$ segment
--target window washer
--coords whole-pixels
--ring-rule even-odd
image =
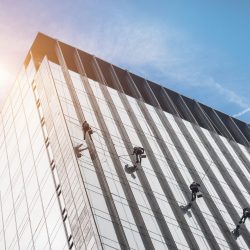
[[[134,155],[136,156],[136,163],[140,163],[141,165],[141,160],[142,158],[146,158],[146,155],[144,155],[144,148],[140,147],[134,147],[133,154]]]
[[[131,175],[133,179],[134,178],[135,180],[136,177],[134,173],[136,171],[137,171],[138,166],[136,164],[132,166],[131,166],[128,164],[126,164],[124,170],[125,168],[125,172]]]
[[[193,182],[192,184],[191,182],[190,189],[192,192],[191,201],[185,206],[181,206],[181,208],[185,211],[187,211],[192,207],[192,203],[196,200],[196,197],[201,198],[202,196],[202,194],[199,189],[200,185],[199,183],[195,182]]]
[[[243,223],[244,224],[247,218],[250,218],[250,207],[247,207],[243,209],[243,215],[240,220],[239,223],[239,224]]]
[[[200,191],[199,190],[200,184],[195,182],[193,182],[190,186],[190,188],[192,192],[192,196],[191,201],[195,201],[196,197],[197,195],[199,199],[201,196],[202,198],[202,195]]]
[[[85,120],[82,125],[82,126],[84,133],[84,141],[86,138],[86,133],[89,133],[90,139],[92,140],[91,136],[93,133],[93,131],[90,126],[88,122]]]
[[[240,235],[240,225],[243,223],[244,224],[247,218],[250,218],[250,207],[247,207],[243,209],[243,214],[240,220],[238,225],[236,227],[232,232],[232,233],[235,237],[237,239]]]

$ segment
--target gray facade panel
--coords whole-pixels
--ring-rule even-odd
[[[142,145],[147,153],[150,162],[155,172],[159,182],[166,196],[173,211],[181,226],[181,229],[185,237],[191,248],[196,248],[197,244],[187,224],[186,220],[183,215],[179,208],[178,204],[175,199],[174,195],[172,192],[170,187],[165,178],[163,178],[164,175],[154,155],[150,145],[146,137],[143,132],[141,127],[134,113],[132,108],[129,103],[125,95],[121,93],[118,93],[123,103],[130,115],[131,120],[134,126],[138,132],[138,136],[140,139]],[[117,79],[118,84],[119,82],[118,77]],[[175,177],[177,176],[174,172]]]
[[[138,177],[141,183],[150,205],[158,224],[162,234],[165,240],[166,245],[168,245],[170,249],[177,249],[177,247],[172,236],[170,231],[167,225],[163,215],[156,199],[151,188],[148,180],[142,169],[138,169],[137,174]],[[117,127],[118,128],[122,138],[125,143],[126,148],[128,153],[129,152],[133,152],[133,146],[130,140],[125,128],[124,127],[121,119],[117,110],[107,89],[107,88],[104,83],[105,81],[104,77],[102,77],[103,80],[100,79],[99,82],[102,83],[100,87],[104,96],[108,102],[111,111]],[[131,162],[135,162],[135,158],[130,154],[130,156]],[[118,81],[118,78],[114,76],[114,81]],[[114,70],[113,69],[113,74],[115,74]]]
[[[96,115],[97,120],[99,124],[102,134],[105,139],[108,149],[112,156],[112,160],[121,183],[125,194],[127,199],[129,203],[130,208],[133,215],[144,244],[144,246],[150,248],[148,249],[152,249],[154,248],[142,217],[140,211],[138,207],[131,189],[128,183],[122,166],[115,148],[113,145],[112,140],[107,127],[103,118],[101,114],[101,112],[97,102],[94,98],[90,98],[91,105]],[[85,88],[87,93],[91,96],[94,96],[90,86],[88,82],[82,78],[83,82]],[[85,75],[85,71],[82,66],[82,67],[81,71],[83,76]],[[80,61],[79,62],[79,65],[82,65]],[[78,60],[80,60],[79,56]],[[94,60],[93,63],[95,63]],[[94,69],[97,70],[99,69]]]

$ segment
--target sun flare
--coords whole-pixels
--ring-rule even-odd
[[[4,69],[1,67],[0,68],[0,86],[4,85],[4,83],[5,85],[7,80],[8,82],[9,77],[9,73]]]

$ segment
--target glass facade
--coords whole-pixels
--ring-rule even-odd
[[[220,116],[213,120],[206,110],[194,113],[185,99],[179,96],[177,105],[170,102],[173,94],[157,95],[152,84],[146,81],[140,82],[137,77],[112,65],[103,67],[103,62],[92,56],[84,56],[76,49],[67,49],[64,45],[53,39],[53,51],[39,58],[37,49],[31,49],[28,60],[12,89],[1,112],[0,132],[0,173],[1,177],[0,188],[1,222],[0,233],[0,249],[171,249],[250,249],[250,220],[241,226],[241,234],[236,240],[231,233],[242,216],[242,209],[250,206],[250,147],[245,143],[248,135],[232,120],[237,128],[227,127]],[[134,166],[136,159],[132,149],[139,146],[144,148],[146,156],[138,166],[133,179],[124,169],[126,164]],[[191,201],[191,192],[188,186],[194,181],[199,182],[203,197],[196,200],[187,212],[180,207],[185,206]],[[85,133],[82,125],[86,120],[94,134]],[[214,129],[200,125],[205,121],[210,122]],[[169,111],[163,106],[164,101],[168,101]],[[76,150],[78,146],[83,149],[78,156]]]
[[[0,185],[1,203],[1,220],[0,249],[68,249],[68,244],[64,228],[54,181],[52,176],[50,163],[53,155],[49,154],[49,146],[48,136],[42,118],[40,103],[35,100],[33,88],[33,80],[35,75],[35,71],[31,61],[27,68],[22,70],[8,97],[1,112],[0,132],[1,140],[0,145],[1,171],[1,181]]]

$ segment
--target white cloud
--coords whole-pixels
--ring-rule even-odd
[[[245,114],[250,112],[250,107],[247,108],[238,113],[233,115],[233,117],[239,117]]]
[[[125,22],[118,23],[120,24],[111,26],[107,28],[101,26],[95,30],[86,37],[85,35],[80,35],[75,43],[77,42],[79,47],[95,54],[99,57],[104,58],[107,60],[117,63],[127,64],[133,66],[139,66],[154,63],[165,55],[167,54],[165,43],[165,34],[160,31],[156,26],[151,25],[147,25],[133,24]]]
[[[219,92],[219,94],[220,94],[226,98],[225,101],[226,101],[236,104],[240,107],[242,108],[246,108],[249,107],[249,103],[245,100],[245,98],[239,95],[235,92],[225,87],[211,78],[209,78],[207,82],[206,80],[207,86],[208,86],[213,88]]]
[[[249,102],[244,97],[239,95],[234,91],[228,88],[222,83],[217,82],[212,76],[205,73],[205,68],[211,66],[211,62],[209,58],[211,51],[207,51],[196,44],[189,40],[188,36],[183,32],[178,32],[172,29],[167,29],[151,23],[131,23],[131,21],[122,21],[116,24],[106,26],[101,24],[87,36],[83,35],[74,36],[74,40],[69,42],[76,45],[80,48],[94,54],[103,59],[119,65],[127,65],[132,72],[136,68],[145,77],[150,79],[150,74],[146,75],[147,70],[147,66],[159,73],[158,74],[162,84],[170,79],[177,84],[181,84],[190,88],[205,88],[214,89],[214,94],[220,96],[222,102],[227,102],[235,104],[239,107],[245,109],[249,107]]]
[[[221,96],[221,101],[233,103],[243,109],[249,108],[248,100],[229,89],[222,83],[217,82],[211,75],[205,74],[205,68],[211,66],[211,52],[204,49],[189,39],[185,32],[171,28],[166,25],[162,26],[151,22],[132,21],[121,15],[121,19],[114,23],[114,19],[105,19],[105,23],[96,23],[95,26],[82,25],[80,32],[78,24],[68,20],[64,20],[63,25],[64,29],[59,29],[55,23],[49,22],[46,26],[46,30],[39,28],[44,27],[44,23],[40,20],[30,23],[30,29],[23,34],[21,31],[16,32],[17,27],[8,28],[0,24],[0,31],[5,34],[5,40],[0,41],[1,48],[5,48],[10,47],[15,49],[10,57],[10,50],[3,53],[0,59],[10,65],[12,73],[17,71],[17,67],[23,59],[31,43],[34,38],[35,32],[39,30],[79,48],[94,54],[103,59],[123,67],[128,67],[128,70],[134,71],[149,79],[155,80],[162,84],[170,81],[191,88],[207,88],[214,89],[216,94]],[[11,64],[17,54],[20,59],[19,63]],[[154,71],[157,76],[152,79],[150,70]],[[81,21],[86,24],[90,20]],[[16,36],[16,40],[12,39]]]

